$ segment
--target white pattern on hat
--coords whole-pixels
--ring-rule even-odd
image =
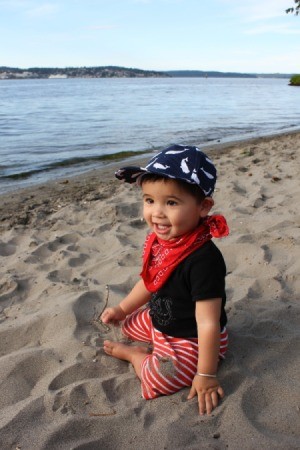
[[[186,152],[187,149],[183,149],[185,150],[178,150],[170,151],[166,151],[165,154],[177,154],[181,153]]]
[[[183,172],[187,174],[188,173],[190,173],[190,170],[187,164],[188,158],[188,157],[184,159],[182,159],[180,167]]]
[[[194,168],[192,175],[191,174],[191,179],[195,181],[196,183],[196,184],[200,185],[200,182],[196,172]]]
[[[185,182],[198,185],[207,196],[213,193],[217,176],[216,168],[213,163],[198,147],[177,145],[174,144],[154,156],[145,167],[141,167],[131,166],[123,168],[116,172],[116,177],[129,183],[137,182],[138,185],[146,173],[152,173],[164,176],[170,178],[179,179]]]
[[[154,166],[153,167],[157,169],[160,169],[165,170],[169,168],[170,168],[170,166],[159,164],[161,163],[156,163],[152,165]]]
[[[210,179],[213,179],[215,177],[213,175],[208,172],[206,172],[202,167],[201,169],[206,176]]]

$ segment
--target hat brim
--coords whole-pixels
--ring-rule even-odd
[[[130,184],[139,184],[142,175],[146,173],[150,173],[145,169],[141,167],[135,166],[129,166],[121,168],[119,170],[115,172],[115,177],[120,180]]]

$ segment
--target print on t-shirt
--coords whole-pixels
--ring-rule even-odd
[[[158,293],[154,293],[150,301],[150,316],[160,325],[164,326],[168,325],[172,322],[173,318],[172,313],[172,299],[169,297],[164,297],[158,296]]]

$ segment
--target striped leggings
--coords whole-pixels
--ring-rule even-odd
[[[123,324],[122,330],[123,334],[132,340],[150,343],[153,348],[152,353],[145,357],[142,363],[141,372],[142,397],[146,399],[152,399],[162,395],[169,395],[174,393],[187,386],[191,386],[194,376],[197,371],[198,355],[198,338],[179,338],[166,335],[157,330],[153,327],[148,308],[136,311],[126,318]],[[219,357],[223,359],[227,350],[228,340],[228,335],[225,327],[220,334],[220,348]]]

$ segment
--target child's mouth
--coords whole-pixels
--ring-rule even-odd
[[[165,234],[169,232],[170,226],[166,225],[157,224],[153,224],[154,228],[154,231],[159,234]]]

